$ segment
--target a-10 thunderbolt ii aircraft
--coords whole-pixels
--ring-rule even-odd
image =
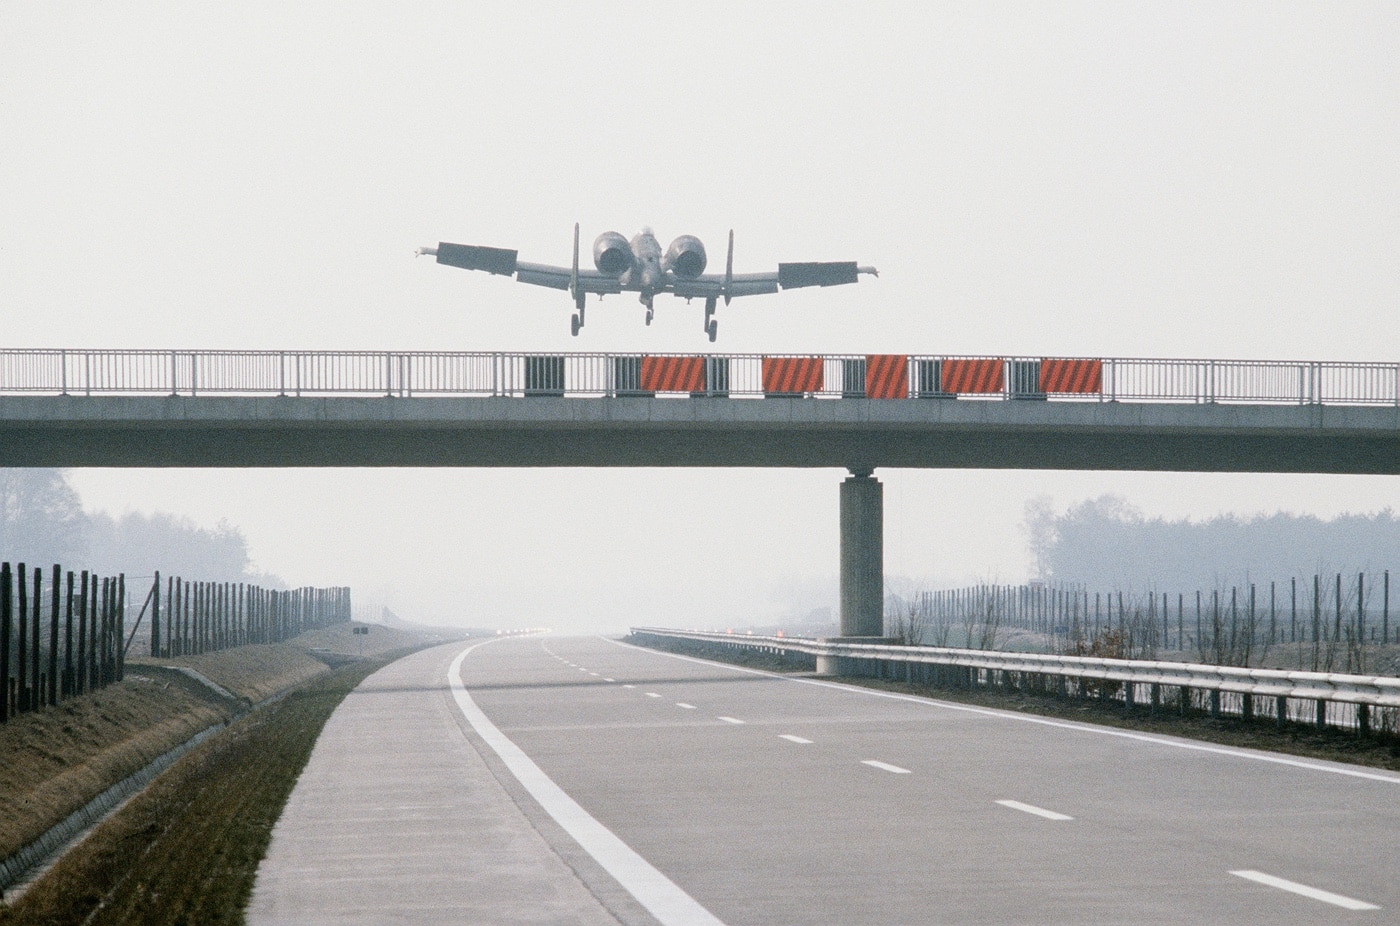
[[[860,274],[878,275],[876,269],[851,262],[779,263],[777,272],[740,274],[733,273],[734,235],[731,229],[724,274],[704,274],[707,261],[704,245],[697,237],[682,234],[663,252],[651,228],[644,228],[629,241],[613,230],[599,235],[593,245],[594,270],[579,268],[579,225],[575,224],[572,267],[561,267],[517,261],[517,250],[440,242],[437,247],[418,248],[417,254],[434,256],[440,264],[516,277],[517,281],[570,292],[577,310],[572,319],[572,332],[576,337],[584,324],[585,295],[636,292],[646,310],[646,322],[649,326],[654,315],[653,298],[666,292],[686,299],[705,298],[703,328],[712,343],[716,338],[717,322],[712,316],[721,297],[727,306],[733,297],[764,294],[806,286],[828,286],[856,282]]]

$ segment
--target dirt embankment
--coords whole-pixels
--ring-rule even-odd
[[[240,647],[216,653],[159,660],[144,657],[129,658],[124,682],[42,711],[21,715],[0,726],[0,859],[9,857],[109,788],[207,727],[229,721],[250,706],[328,672],[330,665],[358,658],[361,645],[366,658],[416,645],[423,637],[412,632],[372,626],[368,634],[355,635],[348,625],[308,633],[281,644]],[[235,697],[222,697],[214,688],[174,670],[187,667]]]

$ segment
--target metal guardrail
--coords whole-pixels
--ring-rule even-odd
[[[951,667],[981,673],[1009,673],[1083,681],[1116,683],[1117,698],[1129,704],[1158,703],[1161,687],[1209,692],[1212,712],[1271,715],[1280,720],[1311,721],[1315,724],[1367,728],[1370,708],[1400,708],[1400,677],[1301,672],[1157,661],[1002,652],[918,646],[838,642],[827,640],[640,627],[630,629],[636,635],[713,643],[778,652],[797,652],[825,659],[855,660],[876,672],[853,671],[849,674],[879,674],[890,665]],[[1234,695],[1233,703],[1223,703],[1221,694]],[[1346,711],[1328,710],[1328,706],[1351,706]]]
[[[527,396],[692,395],[756,398],[780,393],[764,387],[768,362],[808,359],[822,369],[816,387],[799,394],[817,399],[864,397],[867,362],[893,359],[903,364],[902,383],[895,383],[898,398],[1049,399],[1055,401],[1096,401],[1329,405],[1400,405],[1400,364],[1230,360],[977,357],[966,355],[900,355],[894,358],[862,355],[718,355],[573,353],[224,351],[0,349],[0,394],[107,395],[475,396]],[[646,388],[642,367],[669,360],[703,364],[702,388],[681,387],[688,391]],[[996,383],[986,392],[944,392],[948,381],[941,372],[956,363],[990,361]],[[1040,373],[1054,364],[1091,364],[1095,377],[1063,388]]]

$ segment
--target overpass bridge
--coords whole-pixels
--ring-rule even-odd
[[[983,468],[1400,474],[1400,363],[917,355],[826,355],[90,350],[0,350],[0,466],[205,467],[353,466],[646,467],[841,467],[852,473],[841,485],[842,629],[849,636],[879,636],[882,604],[882,487],[872,474],[876,468]]]

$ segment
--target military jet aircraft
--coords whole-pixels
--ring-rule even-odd
[[[851,262],[779,263],[777,272],[740,274],[733,273],[734,235],[731,229],[724,274],[704,274],[707,261],[704,244],[692,235],[681,235],[663,252],[651,228],[644,228],[629,241],[617,232],[607,231],[596,238],[593,245],[594,270],[579,268],[579,225],[575,224],[572,267],[561,267],[517,261],[517,250],[440,242],[438,246],[419,248],[416,254],[434,256],[439,264],[516,277],[517,281],[567,291],[573,296],[577,311],[572,318],[572,332],[576,337],[583,326],[586,295],[637,292],[646,312],[646,323],[650,325],[654,315],[653,300],[657,294],[668,293],[687,299],[705,298],[704,330],[712,343],[717,335],[717,321],[713,318],[719,298],[728,305],[733,297],[764,294],[806,286],[826,286],[857,282],[859,274],[878,275],[876,269]]]

